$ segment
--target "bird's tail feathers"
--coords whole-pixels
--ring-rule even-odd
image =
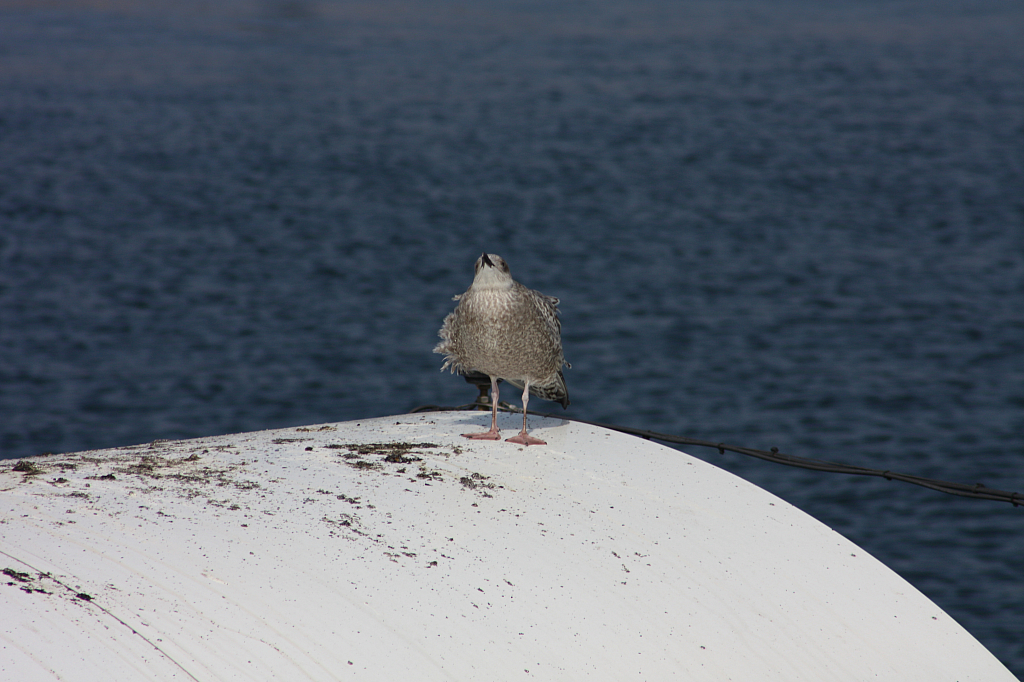
[[[562,371],[559,370],[553,380],[546,384],[541,385],[535,384],[530,384],[530,394],[542,399],[560,403],[565,410],[570,403],[567,389]],[[520,389],[524,389],[525,383],[520,380],[504,379],[508,383]]]

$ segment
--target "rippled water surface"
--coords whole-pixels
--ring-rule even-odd
[[[288,0],[214,3],[56,2],[45,6],[0,0],[0,454],[7,458],[391,414],[425,403],[469,403],[475,392],[431,354],[440,320],[471,281],[473,260],[484,249],[504,255],[520,282],[561,298],[572,416],[598,420],[1024,492],[1024,39],[1024,8],[1017,2],[841,2],[827,9],[798,1],[563,3],[376,3]],[[960,499],[881,480],[841,478],[691,450],[787,499],[865,547],[945,608],[1019,676],[1024,675],[1024,507]]]

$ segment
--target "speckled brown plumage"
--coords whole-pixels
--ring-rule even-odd
[[[480,434],[463,434],[467,437],[497,439],[496,410],[498,395],[497,380],[502,379],[523,390],[524,426],[521,434],[508,440],[528,445],[543,442],[526,435],[526,410],[529,394],[561,403],[564,409],[569,403],[562,367],[568,365],[563,356],[557,307],[559,300],[527,288],[512,279],[508,265],[500,256],[485,253],[477,260],[474,282],[464,294],[454,297],[460,304],[445,319],[439,334],[442,340],[433,351],[445,355],[444,369],[462,372],[474,370],[489,375],[492,383],[492,429]]]

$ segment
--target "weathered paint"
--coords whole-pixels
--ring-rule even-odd
[[[459,433],[486,428],[489,414],[438,412],[28,459],[39,473],[12,471],[13,461],[0,468],[0,570],[0,671],[3,680],[531,680],[927,680],[1014,680],[1008,670],[943,611],[873,557],[804,513],[750,483],[675,450],[603,429],[563,421],[531,418],[530,428],[550,445],[528,447],[460,438]],[[498,423],[511,436],[522,422],[503,414]]]

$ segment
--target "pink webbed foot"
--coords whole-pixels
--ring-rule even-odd
[[[500,440],[500,435],[498,429],[493,429],[486,432],[481,432],[462,434],[462,436],[470,439],[487,440]]]
[[[546,445],[547,443],[541,439],[530,436],[524,431],[513,437],[506,439],[506,442],[521,444],[525,446],[534,445]]]

